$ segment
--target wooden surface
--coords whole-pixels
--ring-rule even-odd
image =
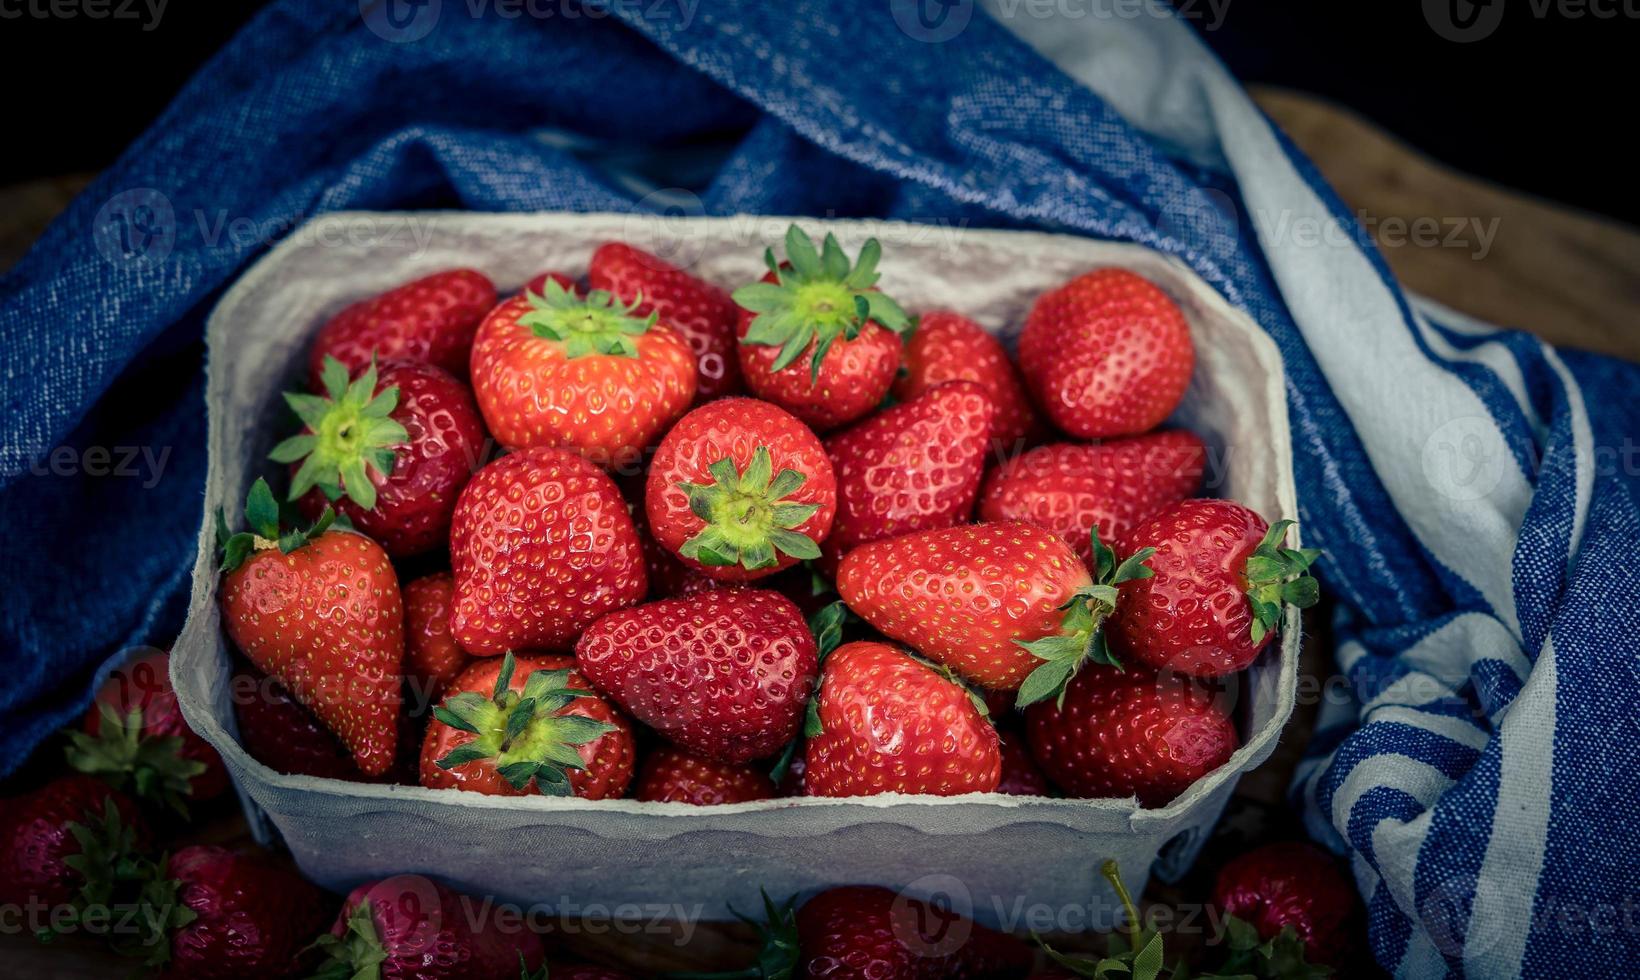
[[[1434,219],[1446,240],[1454,227],[1468,230],[1465,244],[1451,245],[1383,242],[1383,250],[1398,276],[1413,289],[1471,315],[1531,330],[1554,342],[1640,359],[1640,331],[1632,325],[1640,302],[1640,233],[1616,222],[1554,206],[1452,172],[1424,158],[1352,114],[1306,96],[1281,90],[1254,90],[1257,100],[1312,158],[1348,203],[1395,239],[1393,220]],[[1171,903],[1203,901],[1210,871],[1222,856],[1257,840],[1298,834],[1296,817],[1285,803],[1285,789],[1314,714],[1314,706],[1302,706],[1273,758],[1243,779],[1217,836],[1192,876],[1175,887],[1153,886],[1146,900]],[[548,939],[551,949],[642,971],[717,969],[745,965],[752,952],[747,928],[702,924],[684,944],[682,928],[632,934],[596,934],[573,922]],[[9,266],[89,178],[72,175],[0,189],[0,269]],[[119,976],[124,969],[93,947],[69,940],[43,948],[24,936],[0,935],[0,960],[9,976],[96,978]],[[235,841],[243,838],[243,824],[224,806],[202,828],[190,832],[189,840]],[[1314,677],[1328,674],[1325,636],[1313,632],[1305,646],[1304,671]],[[1056,945],[1087,949],[1088,937],[1064,937]],[[1476,229],[1496,228],[1485,245]],[[1312,630],[1325,620],[1313,615]]]

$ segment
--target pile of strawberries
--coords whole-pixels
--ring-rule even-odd
[[[1156,429],[1175,409],[1191,381],[1195,353],[1183,312],[1156,286],[1124,269],[1094,269],[1039,297],[1022,327],[1017,367],[997,338],[954,311],[911,316],[878,287],[881,247],[872,239],[851,258],[829,234],[818,246],[794,224],[761,280],[729,292],[624,243],[598,248],[584,284],[547,272],[505,299],[475,270],[442,271],[344,309],[320,329],[310,350],[308,389],[285,396],[300,428],[269,454],[290,474],[283,501],[258,479],[237,534],[221,519],[223,626],[256,671],[257,697],[236,698],[243,743],[275,770],[506,795],[543,794],[716,804],[792,795],[1019,793],[1128,798],[1161,807],[1231,757],[1239,735],[1219,680],[1246,667],[1270,641],[1286,605],[1314,603],[1313,552],[1284,547],[1286,529],[1231,501],[1196,499],[1207,457],[1191,432]]]

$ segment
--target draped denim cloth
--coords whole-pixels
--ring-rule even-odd
[[[77,200],[1,284],[0,507],[7,530],[0,569],[4,772],[84,705],[96,667],[110,654],[176,630],[199,518],[203,458],[200,320],[235,273],[306,218],[336,209],[621,210],[799,213],[1049,229],[1138,242],[1178,257],[1268,330],[1284,355],[1305,543],[1326,549],[1320,575],[1337,604],[1338,658],[1353,697],[1330,708],[1294,791],[1316,836],[1348,854],[1369,909],[1372,949],[1385,968],[1404,976],[1623,975],[1640,952],[1640,714],[1640,572],[1634,434],[1640,426],[1640,369],[1475,323],[1402,291],[1350,212],[1182,24],[1160,6],[1089,3],[1083,17],[1040,18],[1041,5],[907,0],[611,0],[610,4],[287,0],[269,7],[201,71],[149,131]]]

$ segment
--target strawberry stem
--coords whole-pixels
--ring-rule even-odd
[[[584,298],[549,277],[543,294],[525,293],[532,309],[518,318],[519,325],[530,328],[537,337],[564,343],[564,357],[571,360],[592,355],[606,355],[635,358],[640,356],[634,339],[648,332],[657,323],[658,315],[652,312],[645,316],[634,315],[643,302],[642,295],[634,296],[632,303],[621,303],[607,290],[592,290]]]
[[[705,566],[729,566],[737,564],[748,570],[771,568],[779,563],[778,553],[800,560],[819,558],[820,550],[814,539],[795,531],[819,509],[819,505],[791,502],[786,499],[808,481],[803,474],[789,468],[772,475],[772,457],[767,447],[758,446],[744,471],[738,471],[730,458],[719,459],[708,468],[714,482],[703,484],[685,482],[678,484],[688,496],[692,512],[705,523],[705,528],[682,544],[678,553]]]
[[[376,506],[377,494],[369,469],[386,478],[393,470],[397,458],[390,447],[405,445],[410,437],[403,425],[389,417],[398,405],[399,389],[394,385],[376,393],[378,374],[375,359],[358,378],[350,381],[345,367],[337,358],[326,356],[321,376],[327,397],[288,391],[283,398],[304,424],[304,431],[279,443],[268,455],[272,461],[285,464],[301,462],[291,481],[287,499],[297,500],[317,485],[332,502],[344,496],[368,511]]]
[[[1252,643],[1257,644],[1279,627],[1284,603],[1301,609],[1310,608],[1319,601],[1319,584],[1310,574],[1311,565],[1323,554],[1319,549],[1306,548],[1294,549],[1281,546],[1286,533],[1297,522],[1282,519],[1273,524],[1245,564],[1246,593],[1253,611],[1251,630]]]

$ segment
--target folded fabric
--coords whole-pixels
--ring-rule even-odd
[[[203,459],[198,342],[200,317],[238,270],[307,217],[341,208],[632,209],[878,216],[944,224],[1039,227],[1138,242],[1177,256],[1269,330],[1285,358],[1305,544],[1326,549],[1321,575],[1339,605],[1340,659],[1354,698],[1337,706],[1298,787],[1316,834],[1351,853],[1380,963],[1403,976],[1621,975],[1640,951],[1632,904],[1640,876],[1636,637],[1640,632],[1640,528],[1633,447],[1640,369],[1600,358],[1558,353],[1523,334],[1496,331],[1407,297],[1343,204],[1164,5],[1114,5],[1110,16],[1040,18],[1040,5],[897,0],[535,5],[521,18],[476,4],[285,0],[268,8],[195,78],[156,124],[69,209],[0,285],[2,319],[0,505],[7,523],[0,570],[5,771],[83,704],[94,665],[111,652],[173,631],[197,523]]]

